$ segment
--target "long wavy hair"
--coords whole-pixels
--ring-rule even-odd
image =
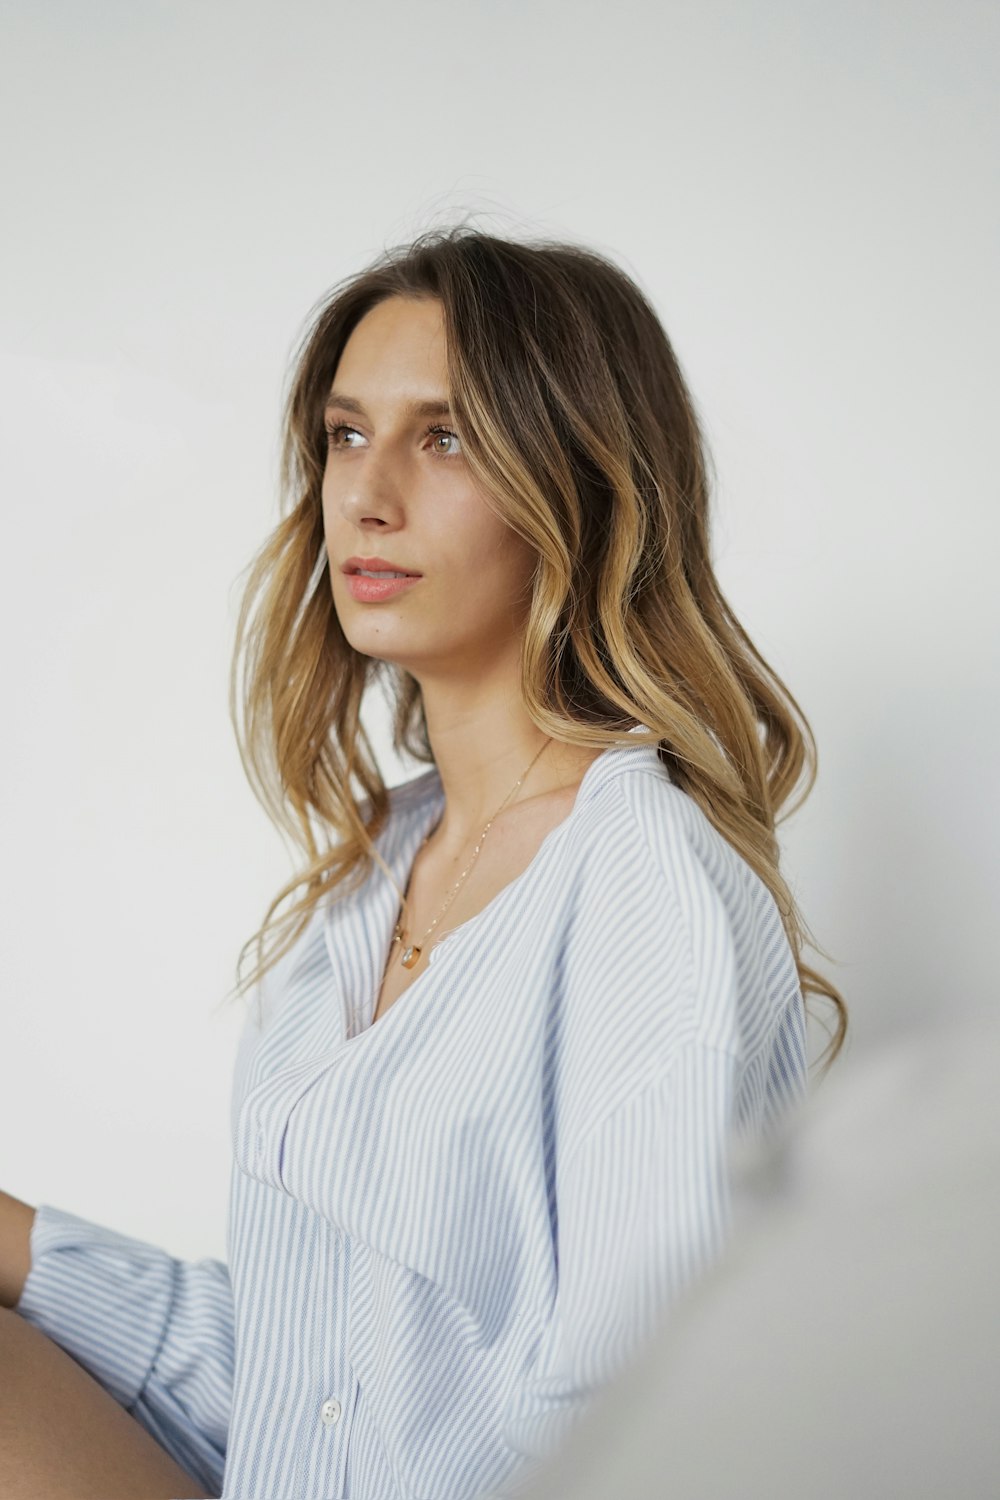
[[[769,889],[783,919],[809,1014],[811,994],[833,1006],[837,1025],[819,1062],[824,1074],[840,1051],[847,1031],[847,1007],[839,991],[801,959],[805,943],[818,950],[780,871],[776,825],[800,806],[815,783],[817,758],[813,733],[796,701],[750,640],[721,593],[710,559],[708,449],[673,347],[647,297],[624,271],[596,252],[569,242],[505,240],[461,224],[428,231],[339,283],[313,312],[295,357],[285,400],[281,465],[282,517],[250,563],[237,625],[230,684],[230,711],[245,772],[265,811],[306,858],[301,868],[275,895],[258,930],[239,950],[235,996],[245,993],[294,944],[321,898],[357,889],[377,862],[396,884],[374,844],[389,815],[389,795],[360,715],[364,692],[378,682],[393,709],[393,748],[433,766],[419,683],[407,671],[351,648],[333,603],[320,503],[327,445],[322,410],[344,346],[361,317],[386,297],[435,298],[443,308],[451,406],[472,476],[498,514],[532,545],[538,558],[520,660],[520,689],[527,712],[540,731],[567,744],[597,749],[641,740],[628,729],[647,725],[664,766]],[[803,774],[802,795],[778,817]],[[251,945],[257,964],[240,977]]]

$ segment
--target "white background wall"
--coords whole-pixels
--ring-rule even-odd
[[[316,300],[386,246],[471,210],[488,230],[578,239],[609,254],[639,279],[661,314],[703,413],[719,477],[715,545],[719,577],[751,635],[797,696],[820,742],[820,781],[783,835],[788,877],[853,1011],[851,1058],[894,1033],[996,991],[997,507],[998,202],[994,180],[1000,14],[991,3],[780,3],[774,0],[378,4],[22,1],[4,6],[0,74],[2,164],[0,648],[3,674],[0,1184],[31,1202],[48,1201],[192,1256],[224,1254],[230,1072],[241,1008],[221,1005],[240,947],[292,866],[243,779],[227,712],[228,669],[242,570],[275,520],[279,403],[291,351]],[[390,781],[411,773],[387,756]]]

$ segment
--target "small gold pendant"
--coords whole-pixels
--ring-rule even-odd
[[[401,963],[409,969],[415,966],[420,957],[422,950],[419,946],[413,945],[409,945],[402,954]]]

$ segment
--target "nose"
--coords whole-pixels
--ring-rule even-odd
[[[367,448],[361,460],[344,465],[339,471],[335,465],[328,469],[324,479],[324,487],[328,482],[332,488],[332,498],[346,521],[356,526],[373,519],[392,524],[399,519],[406,490],[404,466],[398,455],[394,455],[389,444],[379,449]]]

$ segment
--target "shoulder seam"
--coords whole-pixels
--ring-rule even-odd
[[[582,1136],[571,1145],[562,1169],[564,1173],[582,1151],[609,1122],[628,1108],[647,1098],[654,1089],[661,1088],[669,1082],[685,1052],[694,1049],[701,1053],[724,1057],[734,1064],[736,1075],[734,1086],[734,1097],[738,1093],[741,1074],[741,1060],[737,1051],[705,1040],[696,1033],[691,1033],[680,1040],[665,1068],[623,1097],[590,1124]]]
[[[636,810],[625,794],[623,778],[618,778],[612,784],[618,791],[620,803],[629,819],[646,858],[679,914],[685,937],[686,979],[690,1012],[691,1037],[698,1035],[694,1015],[693,992],[695,980],[694,954],[689,921],[677,893],[657,859],[651,845],[645,828],[636,814]],[[647,774],[639,770],[628,774]]]
[[[684,932],[687,963],[688,1004],[691,1035],[739,1060],[742,1055],[738,1047],[729,1047],[713,1038],[711,1029],[714,1023],[704,1015],[699,1014],[698,999],[705,976],[698,971],[695,938],[695,920],[670,874],[657,857],[647,829],[622,787],[622,799],[637,835],[637,839],[659,880],[660,886],[678,914]],[[670,808],[670,820],[667,837],[681,850],[681,857],[692,866],[708,891],[713,915],[717,914],[722,925],[727,952],[735,964],[735,950],[731,919],[723,897],[689,837],[676,802],[672,796],[667,804]]]

